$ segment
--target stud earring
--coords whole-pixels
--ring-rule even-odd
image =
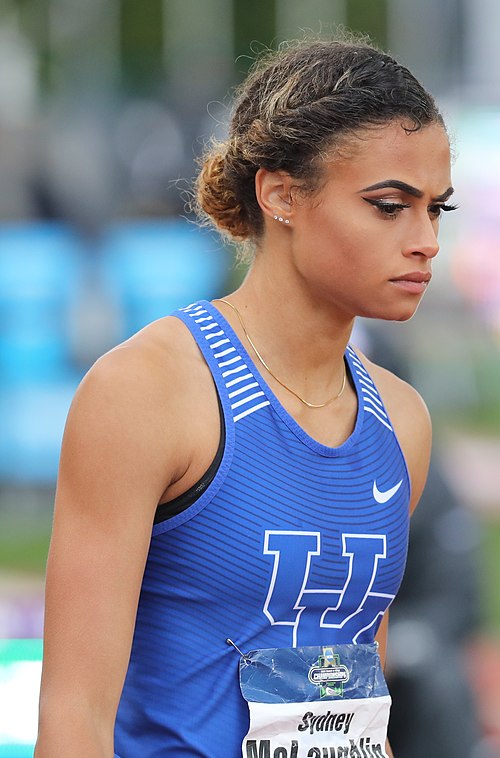
[[[276,220],[280,222],[281,223],[289,224],[290,223],[289,219],[286,219],[281,216],[275,215],[274,216],[274,220]]]

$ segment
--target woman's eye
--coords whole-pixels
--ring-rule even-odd
[[[370,198],[362,198],[367,202],[372,205],[379,210],[382,215],[387,218],[395,218],[402,211],[410,207],[410,205],[402,203],[390,202],[388,201]]]
[[[443,212],[447,212],[457,210],[458,205],[443,204],[435,204],[428,207],[429,214],[432,218],[436,219],[440,218]]]

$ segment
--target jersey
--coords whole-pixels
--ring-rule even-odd
[[[141,591],[130,661],[115,726],[115,758],[171,756],[197,758],[237,758],[248,727],[248,708],[240,693],[238,677],[239,656],[226,641],[229,637],[244,653],[254,649],[373,641],[383,615],[398,590],[404,571],[408,542],[410,482],[405,461],[386,410],[375,385],[355,351],[348,345],[345,354],[346,368],[357,393],[358,407],[354,431],[342,445],[330,448],[310,437],[286,411],[265,381],[232,328],[212,304],[202,301],[174,313],[188,327],[213,375],[224,421],[224,445],[220,463],[211,483],[191,506],[154,526]]]

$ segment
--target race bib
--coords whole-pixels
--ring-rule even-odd
[[[349,644],[321,647],[285,648],[253,651],[241,657],[239,669],[241,692],[248,703],[250,714],[250,727],[242,746],[242,758],[387,758],[385,747],[391,700],[380,664],[377,644]]]

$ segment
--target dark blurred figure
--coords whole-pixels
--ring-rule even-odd
[[[478,629],[480,616],[477,556],[479,533],[473,516],[457,499],[443,476],[439,455],[439,444],[435,442],[426,488],[411,521],[409,555],[403,584],[391,609],[390,620],[387,677],[393,700],[389,730],[389,737],[395,758],[487,758],[479,726],[474,699],[467,676],[465,663],[467,644]],[[352,340],[372,359],[410,382],[410,364],[381,331],[363,323],[355,333]]]
[[[477,629],[479,619],[477,570],[475,557],[478,540],[477,527],[472,517],[457,501],[442,475],[438,453],[433,454],[425,491],[412,519],[408,563],[402,587],[392,609],[389,642],[390,669],[388,675],[393,702],[389,736],[396,758],[442,758],[447,755],[456,758],[474,758],[485,755],[476,751],[481,740],[475,705],[464,666],[467,643]]]

